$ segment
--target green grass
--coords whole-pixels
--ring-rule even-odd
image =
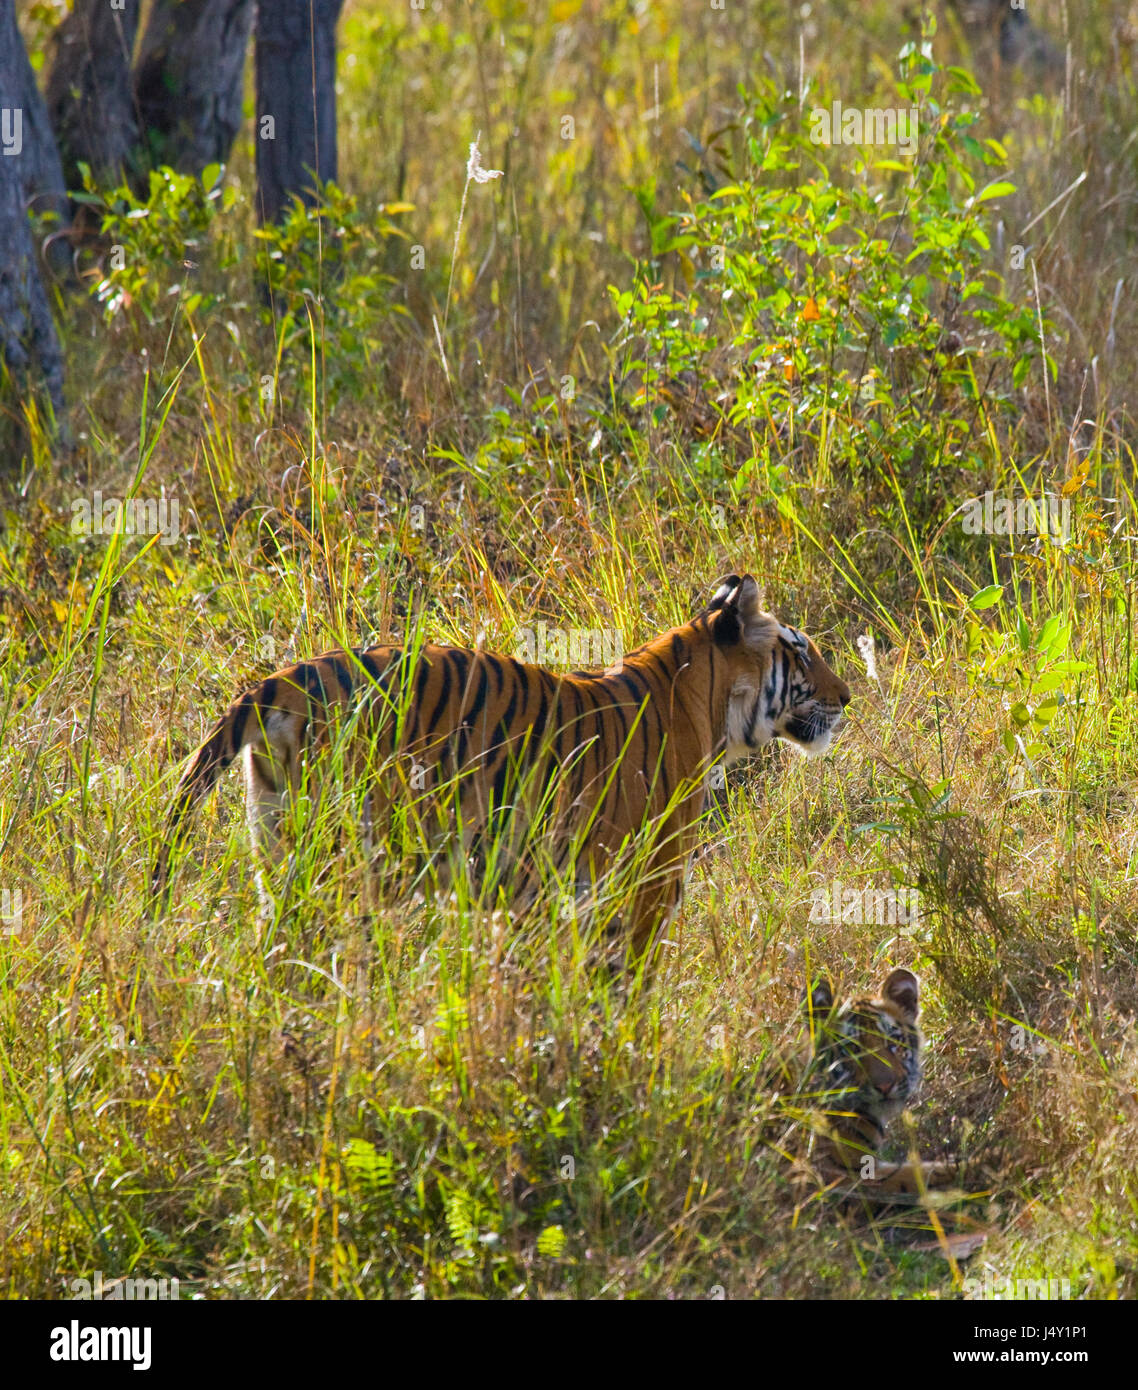
[[[896,174],[825,155],[847,230],[836,232],[800,135],[762,179],[754,164],[797,104],[799,43],[783,5],[752,5],[738,22],[666,3],[637,18],[609,1],[564,6],[530,26],[527,6],[450,7],[414,24],[360,0],[343,21],[342,187],[327,237],[297,223],[269,313],[255,289],[248,133],[228,170],[229,208],[157,200],[127,305],[69,304],[65,321],[75,447],[56,446],[31,400],[14,407],[22,442],[6,468],[0,554],[0,885],[21,917],[0,941],[0,1273],[9,1296],[58,1296],[73,1277],[172,1276],[206,1297],[623,1296],[959,1297],[962,1277],[1069,1278],[1075,1297],[1134,1296],[1138,921],[1132,419],[1126,408],[1135,311],[1114,289],[1134,246],[1120,208],[1135,190],[1135,92],[1118,4],[1103,5],[1071,41],[1094,82],[1032,97],[1010,77],[986,105],[929,75],[943,110],[980,115],[957,134],[1002,140],[1009,167],[985,174],[962,143],[961,166],[1018,190],[970,209],[954,168],[931,162],[918,198]],[[292,657],[405,633],[510,652],[535,624],[621,632],[625,650],[699,610],[724,572],[755,573],[770,609],[811,634],[855,690],[850,726],[822,763],[773,747],[729,779],[653,982],[613,977],[557,910],[520,928],[477,902],[380,905],[360,867],[350,792],[297,815],[300,841],[274,921],[261,924],[235,774],[195,825],[177,870],[170,914],[146,919],[147,874],[178,767],[235,693]],[[965,1159],[965,1197],[935,1214],[841,1206],[812,1177],[798,1097],[807,979],[825,968],[845,995],[866,990],[897,964],[919,973],[928,1043],[923,1097],[892,1149]],[[869,107],[898,99],[896,6],[831,6],[816,16],[805,52],[817,89]],[[872,324],[915,274],[909,251],[932,227],[982,289],[991,320],[957,319],[968,354],[944,352],[938,275],[892,348]],[[1067,544],[964,534],[956,510],[986,488],[1014,498],[1045,486],[1072,501]],[[179,500],[178,541],[72,534],[72,503],[93,493]],[[833,883],[918,886],[918,928],[810,921],[813,890]],[[1089,179],[1029,234],[1054,374],[1045,378],[1031,265],[1016,279],[997,252],[1086,167]],[[480,129],[483,163],[507,177],[470,188],[449,291],[468,145]],[[764,51],[791,91],[738,96]],[[746,192],[726,214],[699,179],[700,162]],[[945,1236],[983,1230],[987,1241],[967,1262],[945,1258]],[[700,274],[722,237],[738,293]],[[871,248],[858,268],[840,258],[856,228]],[[1056,6],[1031,13],[1061,35]]]

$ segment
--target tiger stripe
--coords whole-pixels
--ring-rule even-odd
[[[826,1159],[843,1173],[859,1176],[859,1191],[879,1199],[917,1197],[927,1188],[948,1186],[957,1178],[957,1164],[942,1160],[890,1162],[876,1156],[885,1139],[887,1122],[914,1101],[920,1086],[922,1041],[918,1027],[919,987],[916,975],[900,967],[886,977],[877,996],[855,998],[835,1010],[830,982],[822,979],[811,994],[811,1005],[818,1024],[810,1084],[821,1107]]]
[[[166,894],[171,856],[186,833],[190,817],[237,758],[244,757],[249,826],[256,844],[276,856],[284,797],[299,784],[303,762],[344,731],[359,751],[351,766],[363,773],[365,752],[377,763],[367,772],[367,812],[381,835],[418,768],[424,803],[415,807],[434,850],[449,842],[466,855],[476,846],[484,857],[486,834],[503,834],[525,895],[539,877],[525,838],[540,839],[542,854],[583,893],[593,889],[637,843],[646,851],[644,882],[636,888],[628,919],[633,950],[644,950],[676,911],[704,802],[704,782],[713,764],[743,756],[774,737],[787,738],[812,754],[825,749],[850,694],[807,638],[761,610],[753,577],[731,575],[698,617],[629,652],[617,670],[560,675],[510,657],[434,645],[332,651],[277,671],[236,699],[188,761],[171,803],[150,883],[157,904]],[[438,791],[453,781],[459,824],[449,817]],[[794,727],[811,730],[809,739],[797,737]]]

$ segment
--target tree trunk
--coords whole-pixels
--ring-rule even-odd
[[[0,0],[0,108],[20,112],[22,147],[18,154],[8,154],[9,121],[16,122],[15,116],[5,118],[3,158],[7,157],[18,168],[24,197],[28,206],[38,212],[54,211],[66,219],[67,208],[66,187],[54,134],[15,20],[14,0]]]
[[[27,213],[32,200],[65,213],[66,201],[59,156],[16,21],[13,0],[0,0],[0,355],[18,386],[22,386],[30,372],[38,369],[58,417],[63,413],[63,367],[61,351],[40,271]]]
[[[1066,65],[1065,53],[1033,24],[1023,6],[1011,8],[1006,0],[949,0],[950,8],[955,12],[984,74],[997,65],[1025,68],[1035,80],[1062,79]]]
[[[260,223],[279,222],[294,194],[312,206],[317,184],[335,179],[337,168],[335,74],[335,31],[343,0],[276,0],[258,5],[255,41],[257,126],[255,142]]]
[[[199,173],[210,163],[225,163],[241,125],[244,64],[254,7],[252,0],[156,0],[144,32],[134,76],[134,92],[145,150],[145,165],[167,164],[187,173]],[[262,8],[273,8],[283,0],[263,0]]]
[[[46,107],[58,139],[69,190],[81,188],[78,163],[87,163],[98,181],[119,180],[139,138],[129,75],[139,15],[139,0],[120,0],[121,7],[112,9],[107,0],[75,0],[74,8],[51,35],[51,58],[46,81]]]

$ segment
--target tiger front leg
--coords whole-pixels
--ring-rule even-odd
[[[874,1174],[863,1178],[863,1185],[875,1194],[919,1198],[925,1191],[949,1188],[956,1184],[958,1173],[957,1165],[947,1161],[918,1159],[902,1163],[889,1163],[873,1160]]]
[[[857,1192],[870,1200],[918,1202],[926,1192],[951,1188],[958,1184],[959,1166],[951,1161],[913,1159],[903,1162],[885,1161],[872,1152],[858,1151],[851,1143],[838,1139],[830,1141],[828,1157],[831,1164],[855,1183]]]

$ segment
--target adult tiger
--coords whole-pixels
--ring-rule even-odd
[[[835,1009],[832,988],[826,979],[816,985],[810,997],[814,1022],[814,1049],[806,1089],[817,1109],[816,1127],[824,1136],[825,1151],[823,1169],[835,1165],[839,1173],[859,1176],[859,1193],[887,1198],[916,1197],[927,1188],[945,1187],[956,1181],[958,1170],[954,1162],[939,1160],[892,1162],[878,1158],[888,1122],[916,1098],[922,1074],[917,977],[900,967],[889,973],[876,996],[858,996]]]
[[[513,659],[444,646],[380,646],[358,651],[334,651],[279,671],[237,699],[190,759],[174,796],[151,882],[157,900],[165,897],[170,853],[184,832],[186,820],[237,756],[244,752],[248,818],[254,841],[276,856],[284,796],[300,784],[305,753],[334,746],[349,749],[349,769],[367,784],[363,813],[368,842],[378,829],[389,857],[392,825],[431,851],[427,866],[437,885],[465,875],[482,892],[500,882],[516,910],[534,901],[544,871],[585,901],[632,859],[637,875],[627,922],[634,952],[644,951],[678,908],[711,768],[745,755],[778,736],[814,756],[826,750],[850,694],[807,636],[761,610],[755,579],[734,574],[723,580],[704,612],[626,655],[616,671],[560,675]]]

